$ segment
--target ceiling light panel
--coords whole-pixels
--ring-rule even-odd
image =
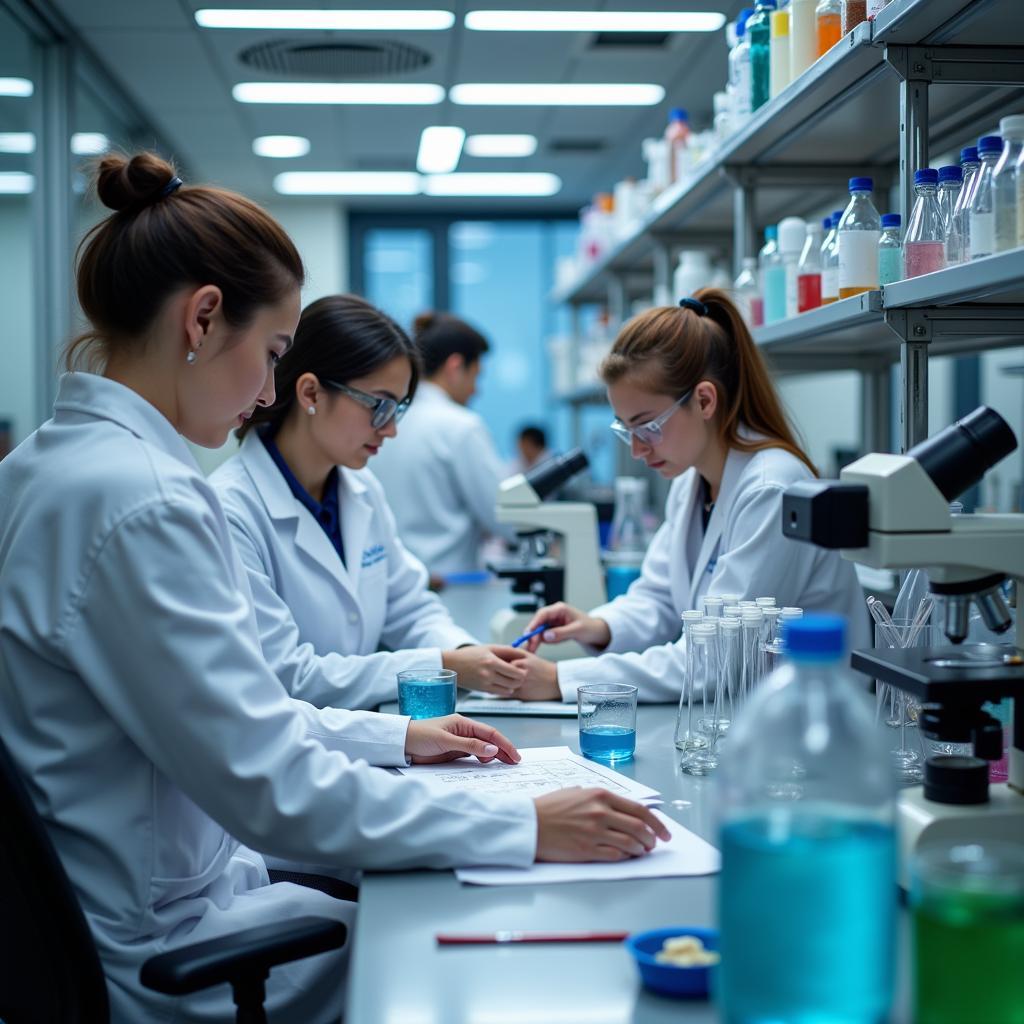
[[[13,77],[0,77],[0,96],[25,98],[33,95],[34,87],[31,81],[23,78]]]
[[[24,172],[15,171],[13,172],[0,172],[0,194],[31,194],[34,189],[34,176]]]
[[[458,173],[427,176],[424,180],[423,190],[425,194],[433,196],[466,197],[478,196],[497,197],[548,197],[558,193],[562,185],[561,179],[556,175],[544,172],[527,172],[523,173]]]
[[[454,126],[432,126],[425,129],[421,136],[417,160],[417,170],[425,174],[444,174],[454,171],[458,164],[465,138],[465,130]]]
[[[13,154],[30,154],[34,152],[36,144],[35,135],[30,132],[2,132],[0,136],[0,153]]]
[[[624,84],[607,83],[591,84],[573,83],[569,84],[505,83],[465,83],[451,87],[449,99],[458,105],[519,106],[653,106],[661,102],[665,94],[664,88],[657,84],[632,83]]]
[[[415,172],[312,172],[284,172],[275,176],[273,186],[278,193],[288,195],[417,195],[421,192],[421,177]]]
[[[525,158],[533,155],[537,148],[537,137],[527,134],[482,134],[469,136],[465,143],[465,151],[468,156],[482,158]]]
[[[245,103],[285,104],[384,105],[434,105],[443,101],[445,93],[440,85],[423,83],[241,82],[232,87],[234,100]]]
[[[451,28],[455,20],[453,13],[442,10],[353,10],[201,9],[195,12],[195,23],[204,28],[288,30],[397,31],[439,31]]]
[[[717,12],[570,11],[550,10],[523,11],[518,10],[483,10],[466,13],[465,24],[468,29],[481,31],[552,32],[647,32],[658,33],[713,32],[722,28],[726,20],[725,15]]]
[[[110,150],[111,144],[109,137],[103,133],[95,132],[81,132],[72,134],[71,141],[71,150],[74,155],[81,156],[91,156],[104,154]]]
[[[309,139],[301,136],[285,135],[268,135],[258,137],[253,140],[252,147],[254,154],[264,157],[273,158],[294,158],[301,157],[309,153],[311,147]]]

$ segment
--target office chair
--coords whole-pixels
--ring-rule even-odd
[[[72,886],[7,748],[0,740],[0,1019],[5,1024],[107,1024],[109,1017],[106,983],[93,939]],[[343,946],[348,932],[344,924],[329,918],[308,916],[248,929],[152,957],[143,964],[140,977],[144,986],[168,995],[184,995],[224,982],[231,984],[236,1007],[236,1024],[266,1024],[264,982],[272,967]]]

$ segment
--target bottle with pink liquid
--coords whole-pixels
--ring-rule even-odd
[[[905,278],[912,278],[943,269],[945,265],[945,236],[940,208],[937,200],[938,170],[924,167],[914,173],[916,199],[907,228],[903,248]]]

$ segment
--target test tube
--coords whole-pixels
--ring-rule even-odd
[[[762,610],[756,607],[743,610],[741,621],[743,657],[742,692],[745,700],[750,696],[763,674],[761,632],[764,616]]]
[[[676,748],[684,752],[684,761],[696,750],[707,745],[707,738],[701,735],[693,726],[693,704],[694,680],[690,670],[690,648],[689,635],[691,630],[703,621],[703,612],[699,610],[686,610],[681,614],[683,636],[686,653],[686,666],[678,711],[674,740]]]
[[[723,608],[723,617],[733,617],[739,619],[741,615],[742,608],[737,604],[730,604],[726,603]]]
[[[742,608],[758,608],[757,604],[755,600],[741,600],[736,603]]]
[[[766,643],[773,643],[779,636],[779,619],[781,615],[781,609],[775,606],[762,608],[766,623]]]
[[[700,747],[693,747],[680,766],[685,773],[700,776],[705,775],[717,767],[718,761],[716,750],[718,736],[717,721],[720,711],[720,691],[718,685],[718,628],[715,620],[706,620],[690,626],[687,632],[687,667],[691,682],[690,695],[700,684],[705,698],[705,708],[710,697],[713,701],[711,719],[702,719],[699,725],[705,729],[706,735]],[[689,710],[692,715],[692,703]]]
[[[763,608],[762,609],[776,606],[776,599],[773,597],[759,597],[755,599],[756,606]]]
[[[718,619],[719,633],[719,678],[718,685],[721,691],[720,706],[717,725],[719,739],[727,734],[740,703],[742,674],[741,625],[740,619],[728,618]]]
[[[776,638],[784,640],[785,623],[793,620],[802,618],[803,614],[803,609],[796,607],[789,606],[781,608],[777,624],[777,631]]]
[[[742,600],[742,596],[734,594],[722,594],[719,595],[726,606],[730,605],[737,604]]]
[[[720,618],[723,612],[724,604],[724,600],[719,597],[708,596],[704,598],[704,614],[706,618]]]

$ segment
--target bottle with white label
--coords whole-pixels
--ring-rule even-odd
[[[838,263],[838,296],[840,300],[868,291],[879,288],[878,263],[878,247],[881,231],[880,216],[872,201],[873,180],[869,177],[854,177],[849,180],[850,201],[840,220],[837,235]]]
[[[750,44],[746,34],[746,22],[754,12],[753,8],[745,8],[741,13],[736,23],[736,32],[737,42],[729,56],[729,81],[732,100],[732,126],[734,131],[741,129],[751,115],[751,55]]]
[[[996,251],[1001,252],[1017,246],[1017,165],[1024,146],[1024,115],[1014,115],[1001,118],[1000,133],[1004,142],[1003,151],[993,173],[992,189],[994,194],[995,232]]]
[[[981,165],[978,171],[968,211],[969,227],[969,258],[973,260],[983,258],[996,252],[993,174],[1003,150],[1002,136],[985,136],[980,139],[978,148]]]

